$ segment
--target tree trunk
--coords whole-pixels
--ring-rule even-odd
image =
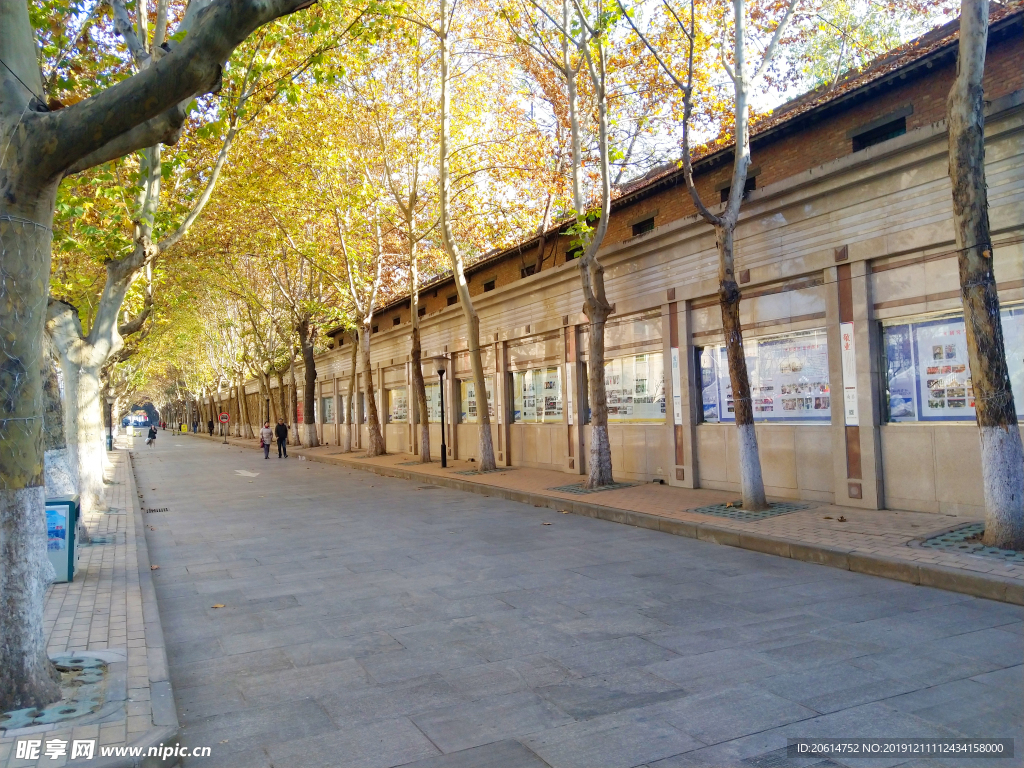
[[[748,372],[744,350],[740,317],[741,293],[734,277],[733,262],[733,229],[730,225],[716,227],[720,261],[720,281],[719,296],[733,399],[735,421],[738,433],[742,503],[745,510],[762,510],[768,508],[764,489],[755,428]]]
[[[348,395],[346,399],[345,416],[346,427],[343,448],[343,452],[351,452],[358,442],[358,432],[359,426],[356,422],[357,378],[357,373],[356,369],[359,345],[359,337],[357,332],[350,333],[351,349]]]
[[[584,484],[586,488],[594,488],[614,484],[608,428],[608,417],[607,394],[605,378],[605,330],[607,318],[609,313],[606,308],[595,303],[595,306],[585,306],[589,321],[588,358],[587,362],[591,433],[589,455],[588,477]]]
[[[295,373],[295,359],[293,354],[289,369],[290,379],[289,399],[290,413],[288,420],[290,427],[291,444],[296,445],[300,444],[297,418],[298,414],[297,385]]]
[[[480,345],[479,318],[471,306],[465,311],[467,322],[469,353],[474,385],[476,392],[479,432],[479,465],[478,470],[482,472],[491,471],[496,468],[487,395],[485,374],[483,369]]]
[[[59,679],[48,658],[43,620],[45,593],[54,576],[47,554],[47,535],[44,510],[44,466],[42,372],[44,357],[43,339],[49,277],[52,213],[56,183],[45,186],[33,196],[19,177],[19,143],[7,144],[12,134],[0,132],[0,145],[7,145],[13,157],[0,160],[0,312],[0,388],[4,393],[0,406],[0,540],[0,712],[49,704],[60,699]],[[16,207],[8,201],[18,196],[14,190],[25,191],[27,205]]]
[[[316,428],[315,418],[316,392],[316,373],[312,335],[312,331],[307,320],[302,323],[301,338],[301,345],[304,368],[304,389],[302,446],[309,448],[317,447],[319,443]]]
[[[78,494],[77,479],[70,462],[65,431],[64,410],[57,373],[58,369],[56,362],[51,355],[45,355],[42,374],[44,403],[43,419],[44,433],[44,459],[45,487],[47,497]]]
[[[429,418],[424,378],[422,372],[422,356],[420,330],[415,318],[415,300],[414,302],[414,318],[413,322],[411,347],[413,402],[420,434],[419,454],[421,463],[427,463],[431,461],[430,452]]]
[[[280,409],[280,415],[276,418],[280,418],[285,423],[287,423],[286,389],[283,376],[283,372],[280,368],[276,370],[276,375],[278,387],[278,402]]]
[[[238,392],[239,404],[240,438],[249,439],[254,437],[249,411],[249,407],[245,390],[245,380],[244,376],[239,376]]]
[[[953,215],[971,380],[974,390],[977,422],[979,426],[985,507],[984,543],[988,546],[1024,550],[1024,454],[1007,365],[993,262],[984,161],[984,96],[982,84],[987,43],[989,3],[983,0],[963,0],[962,7],[957,75],[948,99],[949,165],[953,203]]]
[[[363,362],[364,382],[364,397],[367,413],[368,435],[368,444],[366,448],[366,457],[372,457],[382,455],[386,452],[384,442],[381,432],[379,417],[374,396],[374,389],[370,353],[370,338],[369,319],[366,320],[361,335],[361,341]]]

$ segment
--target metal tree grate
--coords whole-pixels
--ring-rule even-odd
[[[95,713],[103,706],[106,694],[106,663],[96,658],[66,654],[50,657],[61,674],[62,700],[43,708],[28,708],[0,714],[0,730],[10,730],[62,722]]]
[[[610,484],[586,489],[582,483],[573,484],[549,488],[548,490],[553,491],[578,495],[582,495],[631,487],[637,485],[637,483],[625,482],[617,482]]]
[[[509,471],[514,468],[509,467],[498,467],[494,469],[481,471],[476,469],[462,470],[455,471],[454,474],[467,476],[472,475],[485,474]]]
[[[974,541],[968,540],[980,536],[984,530],[984,523],[971,523],[931,537],[920,542],[920,546],[932,549],[963,554],[977,555],[1014,564],[1024,564],[1024,551],[1009,550],[986,546],[980,540]]]
[[[148,508],[144,511],[147,513],[157,513],[170,511],[168,507],[164,507],[162,508]]]
[[[755,521],[791,513],[809,508],[810,505],[790,502],[771,502],[768,509],[757,511],[747,511],[742,509],[742,502],[738,501],[730,504],[725,503],[700,507],[686,510],[688,512],[726,518],[741,521]]]

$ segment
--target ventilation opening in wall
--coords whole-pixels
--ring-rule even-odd
[[[906,133],[906,117],[899,118],[858,134],[852,137],[852,151],[856,152],[896,137]]]
[[[576,247],[566,251],[565,258],[566,263],[579,258],[582,255],[583,251],[581,247]]]
[[[536,264],[531,264],[521,269],[521,277],[525,278],[526,277],[535,274],[536,270]]]
[[[651,231],[655,228],[653,216],[632,225],[632,234],[634,237]]]
[[[744,196],[751,191],[755,191],[757,187],[756,182],[756,176],[748,176],[744,185]],[[720,199],[723,203],[728,201],[731,188],[731,184],[722,188],[720,192]]]
[[[457,294],[453,295],[447,296],[447,306],[451,306],[455,304],[458,300]]]
[[[377,333],[380,326],[374,325],[372,327],[372,333]]]
[[[393,320],[393,326],[395,326],[399,325],[401,321],[400,317],[394,317]]]
[[[484,292],[494,291],[496,284],[496,280],[492,279],[492,280],[488,281],[483,284],[483,288]]]
[[[418,310],[417,314],[420,318],[421,317],[425,316],[427,312],[426,307],[419,307]]]

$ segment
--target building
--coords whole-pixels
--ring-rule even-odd
[[[865,507],[976,514],[982,507],[980,456],[966,357],[948,178],[945,102],[954,77],[958,28],[955,22],[939,28],[837,84],[796,99],[775,112],[752,136],[751,182],[736,235],[736,264],[743,295],[742,312],[765,485],[769,495]],[[694,211],[680,172],[672,167],[635,182],[616,200],[603,250],[608,296],[616,307],[608,323],[607,348],[612,458],[616,478],[684,486],[739,490],[738,464],[717,297],[717,256],[712,229]],[[467,276],[480,319],[495,451],[499,464],[585,473],[588,441],[585,372],[587,321],[570,241],[555,230],[543,242],[532,240],[473,264]],[[1018,413],[1024,412],[1024,83],[1021,10],[993,5],[986,72],[987,172],[996,273]],[[476,409],[484,405],[470,377],[463,319],[450,278],[421,290],[421,330],[431,415],[431,449],[438,456],[440,436],[437,377],[428,358],[445,353],[454,361],[446,394],[449,455],[472,459],[477,449]],[[409,298],[380,310],[372,339],[373,373],[388,453],[415,451],[418,430],[410,421]],[[334,421],[349,393],[350,343],[336,332],[334,348],[317,359],[319,435],[335,445],[343,428]],[[725,197],[733,155],[728,147],[699,159],[695,179],[705,202]]]

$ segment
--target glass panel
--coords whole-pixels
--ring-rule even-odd
[[[460,423],[478,423],[477,402],[474,381],[470,379],[460,381]],[[489,415],[493,422],[494,416],[493,376],[486,376],[485,381]]]
[[[653,353],[628,356],[607,361],[605,365],[605,382],[608,401],[609,423],[628,423],[663,422],[666,416],[663,361],[662,353]]]
[[[321,398],[321,405],[320,412],[322,415],[322,423],[326,424],[330,424],[334,423],[334,397],[331,396]]]
[[[662,321],[659,310],[649,310],[642,313],[626,317],[607,323],[605,330],[605,348],[608,358],[617,357],[614,353],[633,349],[637,352],[660,349],[662,342]],[[589,325],[581,327],[580,346],[581,359],[585,359],[589,353]]]
[[[508,347],[508,356],[510,368],[514,370],[527,370],[543,362],[560,359],[561,355],[560,348],[559,333],[523,340],[516,343],[510,343]]]
[[[453,357],[454,367],[456,373],[469,373],[471,376],[471,367],[470,356],[468,351],[456,353]],[[494,370],[494,349],[492,344],[481,344],[480,352],[481,356],[482,366],[485,372]],[[433,374],[436,375],[436,369]]]
[[[975,421],[974,395],[967,353],[965,325],[961,312],[897,322],[883,327],[883,348],[885,356],[887,415],[888,421]],[[1001,309],[1001,320],[1012,391],[1018,416],[1024,416],[1024,307],[1018,305]]]
[[[561,373],[561,367],[552,366],[528,371],[518,371],[513,374],[513,423],[554,423],[561,422],[563,417]]]
[[[744,340],[744,346],[755,419],[761,421],[805,421],[830,422],[831,411],[826,329],[815,330]],[[703,348],[700,359],[704,421],[711,422],[735,420],[732,393],[725,346],[720,344]]]
[[[388,423],[403,423],[408,421],[408,410],[407,387],[397,387],[388,390],[388,410],[387,419]]]
[[[428,423],[441,423],[440,387],[438,383],[425,384],[425,390],[427,402],[428,418]]]

